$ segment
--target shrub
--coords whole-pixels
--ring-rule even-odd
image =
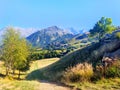
[[[102,65],[97,65],[94,71],[94,75],[93,76],[91,79],[93,81],[97,81],[103,78],[104,76],[104,69]]]
[[[116,35],[117,38],[120,39],[120,32],[117,32]]]
[[[120,77],[120,61],[118,61],[115,63],[110,67],[106,70],[106,76],[107,78],[111,78],[112,76],[112,78],[116,77]]]
[[[120,61],[118,60],[114,62],[111,66],[103,67],[102,65],[100,66],[96,66],[96,68],[95,73],[93,78],[94,80],[98,80],[102,78],[102,77],[107,78],[111,78],[120,77]]]
[[[92,65],[87,63],[82,63],[84,64],[77,64],[77,65],[73,67],[68,67],[70,68],[66,69],[65,73],[64,71],[63,80],[66,82],[78,82],[89,81],[93,75],[93,69]]]

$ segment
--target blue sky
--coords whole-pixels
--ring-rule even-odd
[[[55,25],[66,28],[73,27],[77,29],[88,29],[92,28],[97,21],[103,16],[112,18],[113,20],[113,24],[116,25],[120,25],[120,0],[0,0],[0,28],[2,28],[9,25],[21,27],[26,28],[34,27],[35,28],[44,28],[46,27]]]

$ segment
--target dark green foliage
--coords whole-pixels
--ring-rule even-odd
[[[48,58],[52,58],[59,57],[59,58],[63,56],[72,51],[72,49],[68,49],[66,50],[40,50],[38,51],[34,50],[33,53],[32,52],[29,56],[29,59],[34,60],[36,60]]]
[[[113,65],[114,66],[109,67],[106,71],[106,78],[111,78],[112,76],[112,78],[116,77],[120,77],[120,62],[118,60],[118,62]]]
[[[32,60],[36,60],[48,58],[60,57],[61,55],[61,53],[57,53],[56,51],[50,51],[44,52],[44,50],[42,54],[41,52],[39,53],[33,53],[28,57]]]
[[[114,61],[111,65],[107,66],[103,66],[101,63],[101,65],[97,65],[95,70],[94,71],[94,76],[92,77],[92,81],[100,80],[100,79],[104,77],[105,78],[111,78],[120,77],[120,61],[118,60],[116,61]]]
[[[118,75],[117,68],[113,66],[113,67],[108,68],[108,70],[106,72],[106,77],[116,77]]]
[[[24,72],[30,69],[30,60],[28,59],[25,63],[24,61],[25,66],[24,67],[19,69],[20,71]]]

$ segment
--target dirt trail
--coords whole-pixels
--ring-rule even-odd
[[[58,84],[46,81],[40,81],[40,89],[38,90],[74,90],[70,88],[69,87],[65,87],[65,86]]]

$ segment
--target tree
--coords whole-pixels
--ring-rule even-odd
[[[103,38],[105,34],[110,33],[112,33],[115,29],[116,31],[116,27],[112,25],[112,20],[113,19],[109,18],[102,17],[95,25],[93,28],[93,29],[90,30],[90,35],[93,36],[97,37],[99,41]]]
[[[25,39],[23,38],[21,38],[17,44],[16,47],[17,47],[16,50],[16,54],[14,54],[15,61],[14,64],[14,68],[18,70],[19,70],[18,78],[20,78],[20,71],[24,71],[29,65],[28,64],[29,61],[27,59],[29,54],[29,50]]]
[[[29,50],[26,40],[20,36],[20,33],[15,30],[13,29],[15,28],[10,27],[8,28],[7,29],[3,37],[3,41],[2,52],[2,58],[5,63],[6,71],[6,75],[9,75],[10,70],[13,70],[13,73],[16,69],[20,71],[20,70],[24,68],[28,65],[28,62],[27,58],[29,54]]]

